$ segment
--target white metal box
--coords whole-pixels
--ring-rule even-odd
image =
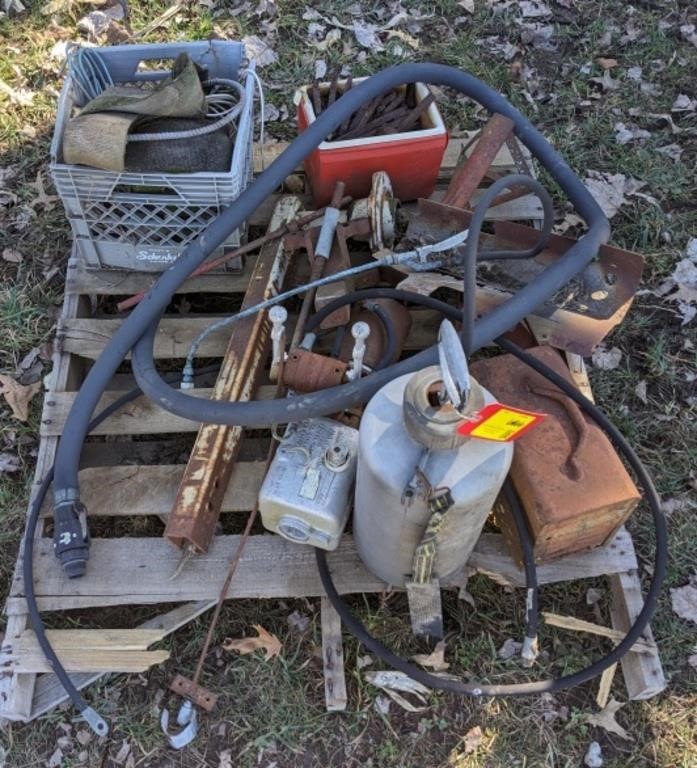
[[[358,431],[333,420],[325,418],[315,418],[289,425],[262,485],[259,496],[259,507],[264,527],[292,541],[309,544],[327,550],[334,550],[337,546],[349,515],[357,463]]]

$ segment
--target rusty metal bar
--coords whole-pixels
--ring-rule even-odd
[[[202,425],[188,461],[164,535],[171,542],[179,547],[188,546],[195,552],[206,552],[213,537],[222,501],[242,439],[242,428],[216,425]],[[233,328],[213,394],[214,399],[242,401],[252,399],[264,368],[270,339],[270,327],[265,313],[258,313],[237,323]],[[286,273],[287,259],[282,244],[278,242],[262,246],[241,307],[253,306],[280,291]],[[270,225],[271,231],[296,216],[301,202],[296,198],[284,198],[278,203]]]
[[[326,208],[320,208],[292,221],[286,223],[274,230],[241,246],[232,252],[226,253],[219,257],[205,261],[191,273],[190,278],[205,274],[232,259],[255,251],[267,243],[279,238],[289,232],[296,232],[308,224],[323,216]],[[132,296],[117,304],[117,310],[123,311],[137,305],[145,296],[147,292],[143,291]],[[342,208],[346,207],[353,199],[349,196],[342,198],[337,207]]]
[[[514,125],[513,121],[501,114],[494,114],[482,130],[481,135],[471,154],[462,165],[458,167],[454,173],[443,201],[445,204],[460,208],[466,208],[474,193],[481,183],[499,151],[513,131]]]

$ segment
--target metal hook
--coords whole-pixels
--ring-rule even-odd
[[[183,729],[176,733],[169,733],[169,711],[164,707],[161,713],[160,724],[170,746],[176,749],[182,749],[194,740],[198,732],[197,714],[193,704],[190,700],[185,699],[177,714],[176,722]]]

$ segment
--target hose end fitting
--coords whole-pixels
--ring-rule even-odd
[[[73,499],[57,503],[54,507],[54,553],[59,560],[67,576],[72,579],[84,576],[89,555],[89,535],[87,527],[87,509],[79,500]]]
[[[192,364],[188,361],[187,361],[182,372],[182,379],[180,383],[180,390],[190,390],[194,388],[194,370]]]
[[[109,734],[109,727],[106,721],[91,707],[86,707],[81,713],[85,720],[94,732],[96,734],[103,737]]]

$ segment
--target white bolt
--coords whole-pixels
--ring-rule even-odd
[[[283,353],[283,343],[285,332],[285,325],[288,315],[287,311],[282,305],[275,305],[269,309],[269,318],[272,324],[271,334],[272,344],[272,366],[276,366],[280,364]]]
[[[366,346],[365,342],[370,334],[370,326],[365,322],[359,321],[354,323],[351,329],[351,333],[355,341],[352,353],[352,364],[349,376],[350,380],[356,380],[361,377]]]

